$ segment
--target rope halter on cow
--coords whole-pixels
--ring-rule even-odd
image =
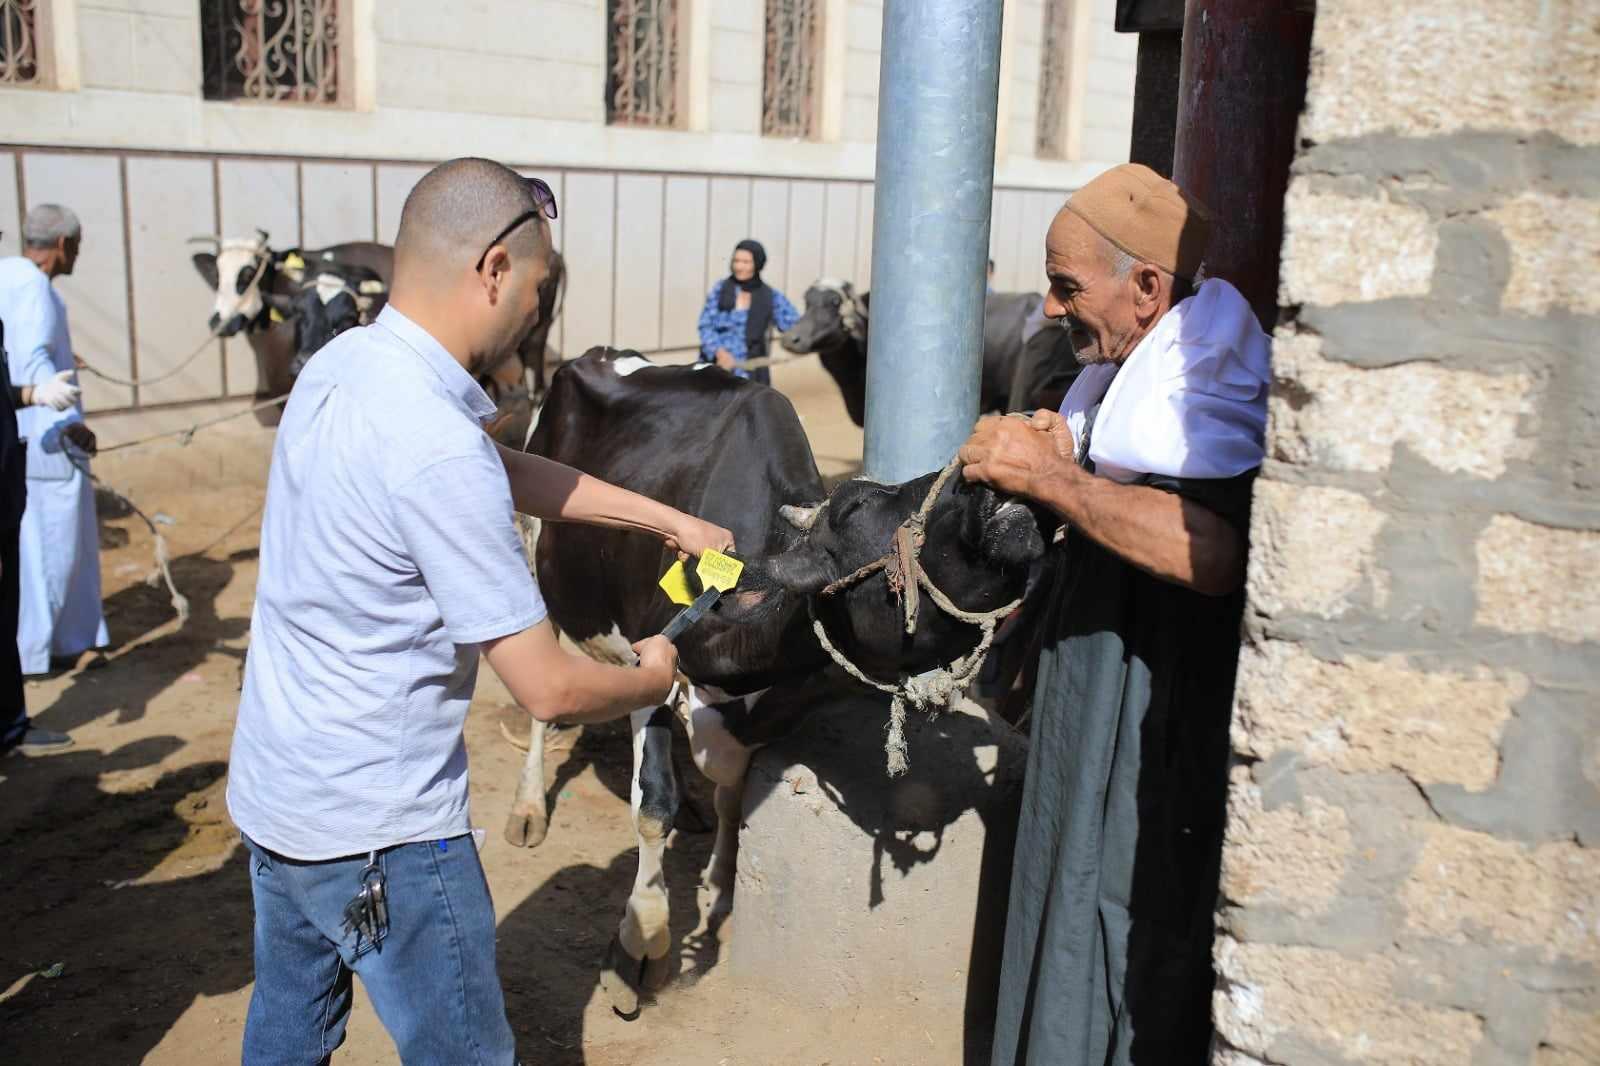
[[[968,611],[959,607],[937,586],[920,564],[920,555],[926,540],[926,524],[930,511],[961,464],[953,460],[935,479],[922,505],[897,528],[891,549],[886,554],[822,588],[820,595],[828,598],[859,583],[882,570],[903,607],[905,634],[916,633],[921,613],[920,592],[925,592],[938,608],[953,619],[978,627],[982,635],[972,651],[945,666],[914,676],[903,676],[893,684],[872,678],[833,644],[812,603],[809,611],[818,641],[834,662],[856,680],[892,697],[885,748],[888,777],[903,776],[909,766],[904,729],[907,704],[931,715],[947,707],[956,694],[970,685],[980,671],[992,645],[997,625],[1021,605],[1021,598],[990,611]]]

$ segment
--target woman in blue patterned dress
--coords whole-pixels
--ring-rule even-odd
[[[783,293],[761,282],[760,272],[766,261],[766,254],[760,242],[748,239],[737,243],[730,265],[730,276],[712,287],[699,319],[700,357],[701,362],[714,362],[723,369],[765,384],[770,384],[770,375],[766,366],[750,371],[740,370],[740,363],[767,355],[769,330],[774,326],[781,332],[791,329],[800,315]]]

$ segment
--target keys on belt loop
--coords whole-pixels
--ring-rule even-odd
[[[379,861],[379,854],[376,850],[369,852],[368,862],[360,874],[360,889],[343,910],[345,932],[355,932],[357,937],[356,950],[360,949],[360,941],[363,936],[373,945],[379,944],[388,932],[388,919],[386,877]]]

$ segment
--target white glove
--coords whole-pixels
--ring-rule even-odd
[[[58,372],[54,377],[33,387],[32,400],[33,405],[47,406],[57,411],[63,411],[73,406],[81,393],[81,388],[68,380],[75,371],[68,370]]]

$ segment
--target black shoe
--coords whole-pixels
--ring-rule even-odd
[[[64,749],[74,744],[73,739],[67,734],[29,726],[21,738],[15,742],[16,749],[27,753],[46,752]]]

